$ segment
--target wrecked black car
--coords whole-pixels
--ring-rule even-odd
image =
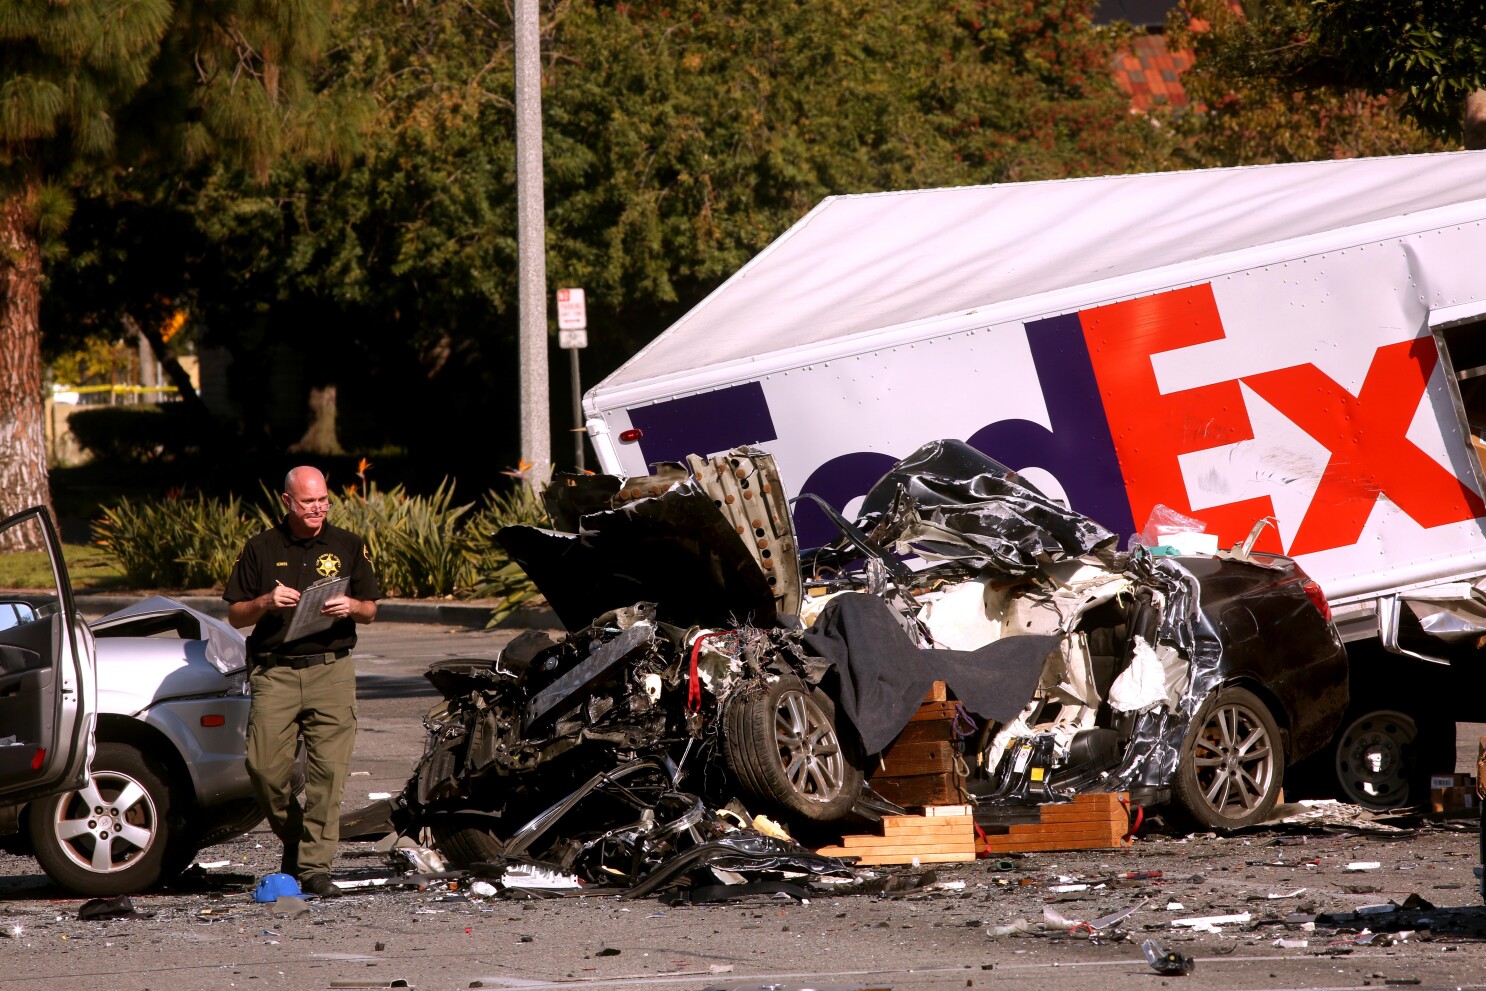
[[[631,886],[693,847],[759,863],[804,853],[756,847],[743,856],[733,826],[754,827],[766,813],[807,834],[903,810],[885,797],[884,755],[938,686],[953,715],[953,793],[985,815],[1071,800],[1080,791],[1123,792],[1202,828],[1233,829],[1264,820],[1278,799],[1285,767],[1326,744],[1347,703],[1345,656],[1320,591],[1291,560],[1238,548],[1204,556],[1171,556],[1138,545],[1119,552],[1115,536],[961,442],[940,440],[900,462],[866,497],[859,520],[837,519],[841,540],[801,554],[772,457],[751,448],[663,467],[649,477],[560,476],[544,494],[553,528],[507,527],[499,539],[538,585],[571,633],[557,641],[532,631],[513,639],[497,661],[445,661],[427,674],[446,699],[427,716],[428,748],[395,808],[402,832],[426,826],[456,865],[525,857]]]

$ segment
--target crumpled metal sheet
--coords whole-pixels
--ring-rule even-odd
[[[1047,565],[1093,554],[1107,555],[1115,551],[1116,536],[1092,520],[1049,499],[994,461],[960,441],[940,441],[929,443],[898,463],[869,493],[863,504],[864,513],[877,518],[869,536],[882,546],[897,546],[901,552],[911,551],[932,562],[953,562],[968,571],[1012,577],[1036,574]],[[944,468],[982,470],[972,475],[941,475]]]
[[[1486,633],[1486,601],[1479,590],[1469,583],[1459,582],[1426,590],[1404,597],[1405,602],[1419,622],[1424,633],[1448,642],[1456,642],[1475,639]]]
[[[724,626],[744,623],[770,628],[780,623],[772,589],[739,534],[719,514],[710,497],[697,485],[679,482],[659,495],[584,516],[580,532],[568,533],[528,526],[507,526],[497,533],[500,543],[540,589],[568,629],[581,629],[602,613],[640,601],[656,602],[658,619],[680,625]]]
[[[1200,607],[1200,589],[1196,578],[1174,559],[1133,552],[1128,566],[1143,586],[1160,590],[1162,606],[1158,612],[1153,639],[1157,647],[1168,646],[1189,661],[1189,681],[1175,710],[1163,706],[1138,715],[1131,743],[1126,746],[1123,761],[1100,785],[1100,791],[1124,791],[1139,787],[1167,786],[1175,777],[1184,735],[1202,704],[1221,681],[1222,645]]]
[[[627,899],[645,897],[701,868],[714,868],[735,873],[782,872],[849,879],[859,878],[859,871],[839,859],[815,854],[797,843],[752,831],[737,831],[711,841],[694,846],[679,854],[651,873],[624,894]]]

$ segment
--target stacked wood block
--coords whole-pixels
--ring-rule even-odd
[[[924,816],[895,816],[882,819],[882,834],[860,834],[844,836],[841,844],[819,848],[816,852],[826,856],[856,858],[862,865],[888,865],[892,864],[966,862],[976,860],[976,846],[973,817],[967,805],[926,808]]]
[[[987,854],[1127,847],[1134,841],[1125,838],[1129,828],[1128,813],[1120,800],[1126,796],[1120,794],[1098,793],[1076,795],[1072,803],[1039,806],[1039,823],[1014,824],[1005,833],[994,833],[980,840],[979,849]]]
[[[957,769],[953,723],[958,703],[946,700],[942,682],[936,682],[927,699],[896,739],[881,755],[880,763],[871,776],[870,785],[884,798],[903,807],[962,805],[967,799],[963,777]]]

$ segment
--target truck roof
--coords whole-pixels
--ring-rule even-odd
[[[591,390],[590,401],[677,373],[911,325],[1002,303],[1368,224],[1477,202],[1486,217],[1486,151],[1170,172],[836,196],[828,197],[663,333]]]

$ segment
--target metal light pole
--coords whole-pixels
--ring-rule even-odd
[[[517,184],[518,295],[521,432],[521,457],[528,464],[527,481],[534,487],[543,487],[551,475],[544,203],[543,186],[539,0],[516,0],[514,24]]]

